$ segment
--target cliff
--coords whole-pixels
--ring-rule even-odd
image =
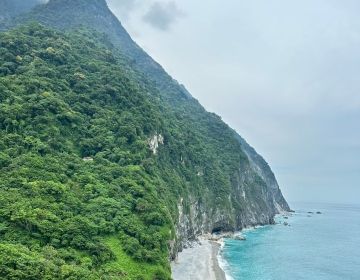
[[[1,34],[0,87],[1,112],[0,117],[0,166],[1,170],[0,209],[0,234],[4,251],[9,257],[3,267],[9,267],[22,254],[26,260],[23,271],[33,264],[39,268],[34,280],[57,275],[55,267],[63,267],[63,279],[67,279],[66,269],[77,279],[98,279],[105,276],[115,280],[120,275],[125,279],[169,279],[168,257],[173,258],[189,241],[204,233],[240,230],[246,226],[272,223],[275,214],[289,209],[270,168],[261,156],[216,115],[208,112],[180,85],[173,79],[134,42],[108,8],[104,0],[51,0],[48,4],[39,5],[24,15],[10,17],[10,25],[17,28]],[[17,269],[12,269],[10,273],[22,273]],[[30,22],[41,22],[45,27]]]

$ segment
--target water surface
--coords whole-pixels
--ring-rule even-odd
[[[263,227],[251,230],[247,230],[242,234],[247,237],[247,241],[226,240],[222,256],[226,262],[225,267],[226,272],[235,280],[286,280],[290,279],[301,280],[360,280],[360,206],[325,204],[302,204],[291,205],[297,212],[286,219],[282,217],[277,217],[277,225]],[[288,222],[291,226],[284,226],[282,222]],[[315,214],[321,210],[322,214]],[[313,214],[308,214],[310,210]]]

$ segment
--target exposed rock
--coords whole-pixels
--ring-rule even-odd
[[[91,162],[95,160],[91,157],[85,157],[84,156],[83,161],[87,162]]]
[[[234,240],[236,240],[245,241],[246,239],[247,238],[241,235],[236,235],[235,237],[234,235]]]
[[[243,150],[247,156],[252,167],[253,171],[255,171],[265,183],[267,190],[269,193],[269,203],[272,199],[272,208],[276,209],[277,214],[285,211],[290,212],[292,211],[283,196],[275,176],[273,172],[268,164],[262,156],[257,153],[255,149],[248,144],[241,136],[236,133],[236,136],[240,143]]]
[[[153,153],[155,156],[157,153],[157,151],[160,144],[164,144],[164,137],[160,134],[156,134],[148,140],[149,147],[150,149]]]

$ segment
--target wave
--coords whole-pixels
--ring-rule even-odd
[[[218,263],[220,268],[224,271],[226,279],[227,280],[234,280],[234,279],[230,274],[230,266],[228,262],[222,257],[223,247],[224,247],[224,243],[221,243],[221,248],[220,246],[219,254],[217,256]]]

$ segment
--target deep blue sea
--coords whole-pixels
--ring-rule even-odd
[[[236,280],[319,280],[360,280],[360,206],[329,204],[313,204],[298,203],[290,205],[296,212],[286,220],[283,216],[276,217],[279,224],[243,231],[246,241],[226,240],[221,256],[225,261],[224,266],[229,278]],[[284,221],[288,222],[290,226],[283,226]],[[322,214],[314,214],[320,210]],[[315,212],[309,215],[308,212]]]

